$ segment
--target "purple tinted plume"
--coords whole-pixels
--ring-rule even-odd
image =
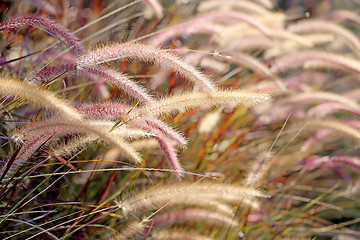
[[[65,41],[69,44],[68,48],[73,48],[76,54],[81,55],[85,54],[86,52],[83,46],[79,42],[78,38],[73,35],[70,31],[62,26],[51,20],[47,19],[37,16],[29,16],[27,17],[13,18],[6,21],[0,24],[0,32],[6,30],[11,30],[23,26],[31,26],[40,29],[47,29],[51,34],[58,35],[65,39]]]

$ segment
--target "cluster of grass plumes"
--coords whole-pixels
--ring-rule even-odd
[[[139,0],[135,1],[91,1],[90,7],[73,2],[69,6],[61,1],[30,1],[17,5],[10,1],[0,25],[2,47],[0,89],[1,129],[0,168],[1,238],[6,239],[241,239],[332,239],[359,238],[359,157],[360,127],[359,82],[360,22],[350,1],[336,5],[318,4],[304,6],[267,0],[246,1],[218,0],[180,1]]]

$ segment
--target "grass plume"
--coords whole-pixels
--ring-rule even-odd
[[[20,98],[23,98],[37,105],[56,112],[64,118],[80,120],[82,118],[80,114],[76,111],[76,109],[67,104],[65,100],[58,98],[54,93],[28,85],[19,81],[13,80],[14,79],[1,78],[0,81],[1,82],[0,87],[0,94],[4,95],[8,95],[16,96]]]
[[[352,1],[305,1],[239,0],[202,0],[50,1],[2,1],[1,42],[0,113],[0,239],[240,239],[359,239],[359,155],[360,125],[359,56],[360,48],[358,6]]]
[[[195,68],[181,60],[179,57],[169,52],[148,45],[137,43],[132,43],[130,44],[126,43],[124,44],[119,44],[107,45],[83,56],[78,60],[78,69],[82,69],[88,67],[102,63],[105,63],[110,61],[127,59],[138,60],[146,62],[154,63],[154,62],[162,66],[170,66],[173,70],[177,72],[184,77],[191,81],[208,90],[215,90],[216,88],[214,84],[204,75]]]
[[[67,29],[53,21],[48,19],[43,18],[39,16],[28,16],[26,17],[12,18],[0,24],[0,31],[9,30],[23,26],[32,26],[43,30],[46,29],[51,33],[60,36],[65,39],[68,44],[67,47],[74,50],[77,54],[85,54],[85,49],[79,42],[78,38],[77,38]]]

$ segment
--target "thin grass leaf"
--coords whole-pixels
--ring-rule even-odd
[[[119,120],[118,120],[114,126],[113,126],[109,132],[111,132],[125,119],[136,107],[140,102],[141,101],[138,101],[123,117]]]

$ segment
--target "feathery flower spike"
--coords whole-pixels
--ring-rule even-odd
[[[113,123],[103,125],[102,122],[99,122],[87,120],[80,121],[78,120],[66,120],[63,118],[56,117],[45,120],[36,122],[33,126],[27,126],[13,132],[12,135],[14,140],[22,141],[25,139],[29,139],[35,136],[43,135],[45,133],[51,133],[55,136],[65,136],[65,135],[82,133],[91,135],[96,134],[102,139],[109,144],[120,149],[122,154],[130,160],[136,163],[141,162],[141,158],[137,152],[124,140],[127,137],[131,137],[131,132],[127,134],[127,129],[120,128],[112,133],[108,133]]]
[[[42,69],[31,77],[27,82],[33,85],[39,85],[49,80],[53,77],[68,73],[73,74],[78,74],[91,77],[96,76],[101,77],[101,79],[121,89],[126,93],[133,97],[142,101],[143,102],[148,102],[152,100],[148,93],[146,92],[144,88],[132,81],[128,76],[121,73],[117,71],[99,66],[93,67],[88,67],[81,69],[77,69],[76,64],[67,64],[63,65],[47,67]]]
[[[188,93],[184,93],[180,95],[171,96],[163,99],[146,104],[142,107],[136,112],[129,117],[132,121],[138,118],[138,117],[143,118],[147,116],[157,116],[166,113],[170,114],[178,111],[181,109],[192,108],[205,107],[209,108],[212,107],[221,106],[234,107],[240,105],[251,107],[259,103],[264,102],[270,100],[270,95],[265,93],[257,93],[249,91],[243,90],[235,90],[233,91],[221,91],[201,93],[202,92]]]
[[[65,39],[69,44],[69,48],[73,47],[75,52],[79,55],[85,54],[86,52],[83,46],[79,42],[78,38],[77,38],[67,29],[62,26],[51,20],[47,19],[37,16],[30,16],[26,17],[22,17],[10,19],[0,24],[0,32],[4,30],[10,30],[17,27],[26,26],[32,26],[41,29],[45,28],[46,29],[53,34],[59,35]]]
[[[79,112],[87,119],[105,119],[114,120],[118,119],[126,114],[131,108],[130,106],[126,106],[122,104],[118,103],[108,103],[106,104],[94,104],[88,105],[78,108]],[[135,121],[130,123],[133,127],[140,128],[155,129],[159,131],[166,137],[176,142],[180,147],[185,147],[188,141],[176,131],[162,121],[155,118],[147,117],[139,121]],[[135,109],[131,112],[135,113],[138,111]]]
[[[194,67],[188,64],[177,56],[171,53],[164,50],[159,49],[155,47],[148,45],[136,43],[129,44],[125,43],[126,44],[120,44],[108,45],[102,48],[100,48],[83,56],[79,58],[78,63],[78,69],[83,69],[98,64],[116,60],[120,60],[126,58],[148,62],[155,62],[162,66],[169,66],[175,71],[184,77],[193,82],[206,89],[211,91],[216,90],[215,85],[203,74]]]
[[[201,1],[198,7],[198,11],[203,12],[203,11],[207,11],[216,10],[220,8],[229,9],[234,9],[234,8],[245,13],[252,13],[262,15],[269,14],[269,11],[261,6],[253,2],[248,1],[244,1],[228,0],[225,5],[222,0],[213,0],[209,1]]]
[[[300,33],[319,32],[326,33],[330,33],[347,41],[350,47],[359,55],[360,53],[360,42],[357,36],[355,35],[350,31],[338,24],[329,22],[330,21],[318,20],[304,20],[289,26],[288,29],[291,32]]]
[[[124,215],[128,217],[130,213],[135,214],[143,214],[145,210],[158,209],[173,201],[179,201],[193,198],[197,199],[216,200],[223,202],[242,202],[254,207],[258,207],[258,203],[252,197],[268,197],[252,188],[243,187],[235,185],[230,185],[218,183],[210,183],[198,182],[200,183],[193,184],[185,183],[162,186],[158,188],[143,192],[118,203],[118,207],[122,209]],[[252,201],[245,201],[248,197]]]
[[[360,73],[360,61],[340,54],[331,53],[319,51],[306,51],[304,52],[300,52],[292,53],[282,57],[275,60],[270,69],[273,73],[277,73],[286,72],[287,70],[296,68],[302,66],[308,62],[315,61],[327,63],[331,64],[326,66],[328,67],[331,66],[357,73]]]
[[[268,30],[266,26],[259,22],[251,16],[249,15],[233,11],[218,11],[214,12],[206,13],[193,19],[186,22],[180,23],[163,30],[155,36],[150,39],[150,44],[158,46],[163,44],[167,41],[179,35],[184,35],[196,32],[200,29],[204,28],[204,26],[209,26],[209,23],[221,19],[222,21],[227,20],[234,21],[243,22],[253,27],[263,34],[269,38],[271,38],[271,34]]]
[[[80,114],[72,107],[66,103],[66,101],[56,97],[54,93],[34,87],[24,83],[10,79],[0,78],[0,94],[5,95],[15,95],[21,98],[24,98],[34,103],[47,109],[55,111],[61,114],[63,118],[74,119],[80,120],[82,118]]]

